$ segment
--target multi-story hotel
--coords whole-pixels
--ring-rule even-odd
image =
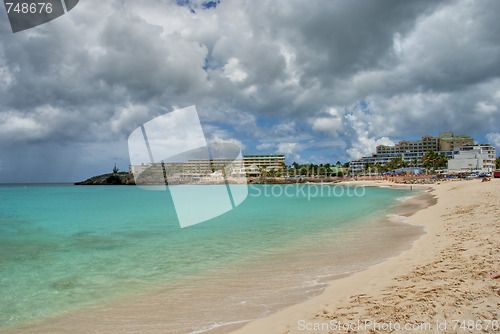
[[[441,133],[440,136],[440,147],[439,151],[453,151],[458,147],[465,146],[474,145],[474,141],[473,138],[467,135],[453,135],[453,133]]]
[[[451,133],[440,133],[439,137],[435,137],[427,135],[422,137],[422,139],[417,141],[408,141],[404,140],[393,146],[389,146],[381,145],[377,146],[377,154],[396,153],[425,153],[429,151],[442,152],[452,151],[457,147],[469,145],[474,145],[474,141],[472,137],[465,135],[455,135]]]
[[[455,150],[453,159],[448,161],[448,170],[454,172],[460,172],[473,171],[489,173],[494,172],[496,168],[495,160],[496,158],[496,152],[495,147],[488,145],[476,145],[472,146],[464,146],[460,147]]]
[[[172,163],[163,163],[166,175],[176,175],[182,177],[186,177],[194,175],[209,175],[216,172],[220,173],[235,174],[241,175],[250,174],[250,176],[256,176],[260,175],[260,169],[273,170],[282,170],[285,165],[285,155],[274,155],[244,155],[242,159],[220,159],[188,160],[184,162]],[[134,165],[129,168],[132,173],[138,175],[154,166],[159,168],[163,164],[148,164],[144,165]]]
[[[379,164],[384,166],[394,158],[400,157],[406,162],[410,164],[416,162],[417,167],[422,165],[421,159],[427,152],[432,151],[445,155],[452,160],[456,148],[470,145],[474,145],[474,139],[466,135],[455,135],[450,132],[448,133],[440,133],[439,137],[431,136],[427,135],[422,137],[419,141],[411,141],[403,140],[393,146],[379,145],[376,149],[376,153],[370,157],[364,157],[358,160],[350,162],[350,168],[353,173],[363,172],[367,164]]]
[[[435,151],[439,151],[439,137],[425,136],[419,141],[409,141],[403,140],[394,146],[378,145],[376,151],[377,154],[403,153],[416,152],[426,152],[431,150]]]
[[[269,170],[282,170],[285,165],[285,155],[274,155],[244,155],[243,158],[245,168],[248,168],[252,166],[256,166],[257,168],[261,168],[261,167],[265,168]]]

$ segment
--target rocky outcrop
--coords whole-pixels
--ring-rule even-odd
[[[129,173],[115,173],[117,174],[110,173],[92,177],[84,181],[76,182],[75,185],[135,185],[135,181],[133,175]]]
[[[444,181],[445,180],[441,179],[434,178],[432,179],[418,179],[406,180],[403,182],[399,182],[397,183],[414,184],[431,184]]]

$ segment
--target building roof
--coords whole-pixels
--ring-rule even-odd
[[[271,154],[267,155],[243,155],[244,160],[246,158],[285,158],[285,155],[280,155]]]
[[[442,137],[439,139],[448,140],[454,140],[471,139],[473,138],[467,135],[453,135],[450,137]]]

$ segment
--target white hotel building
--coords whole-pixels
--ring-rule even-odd
[[[475,172],[490,173],[495,171],[496,167],[495,163],[496,155],[495,147],[488,145],[476,145],[472,146],[465,146],[459,147],[454,150],[453,159],[448,161],[448,171],[453,172]]]

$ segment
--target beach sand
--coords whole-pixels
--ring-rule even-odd
[[[500,305],[500,279],[492,279],[491,272],[500,272],[500,180],[485,182],[479,180],[459,181],[449,181],[438,184],[429,185],[437,199],[437,204],[420,211],[409,217],[408,223],[425,226],[426,234],[416,241],[411,249],[381,264],[347,277],[332,281],[323,293],[303,303],[292,306],[268,317],[252,321],[232,333],[365,333],[388,332],[401,328],[401,332],[467,333],[498,332],[489,321],[498,321]],[[362,182],[363,184],[380,185],[392,185],[384,181]],[[344,329],[335,326],[343,323]]]

